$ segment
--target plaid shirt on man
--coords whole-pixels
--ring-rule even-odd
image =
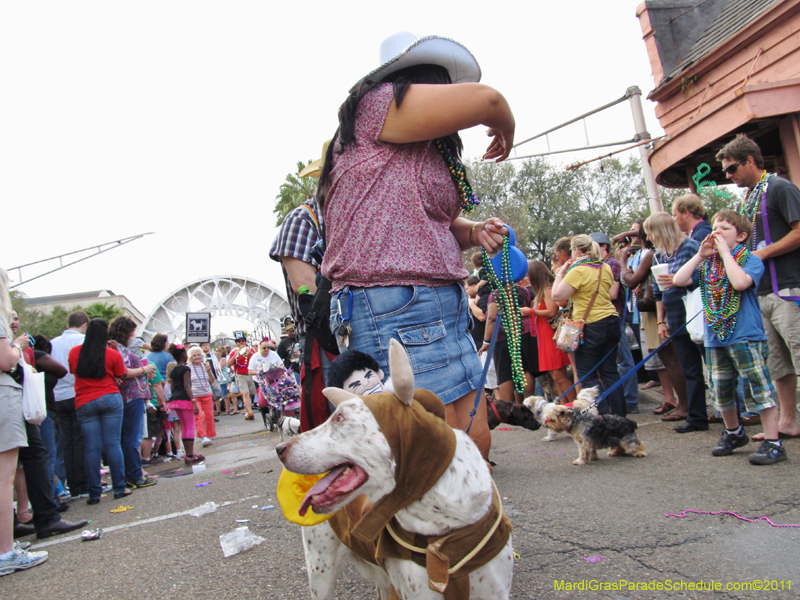
[[[615,258],[608,254],[603,261],[604,262],[609,265],[612,271],[614,282],[620,282],[621,274],[621,264]],[[619,316],[622,317],[625,303],[625,289],[620,285],[617,296],[617,298],[611,301]]]
[[[669,328],[672,333],[685,324],[686,318],[685,306],[683,298],[688,290],[692,290],[697,286],[693,284],[686,287],[672,286],[662,292],[654,278],[653,283],[655,299],[663,302]],[[674,274],[698,252],[700,245],[697,241],[690,238],[685,238],[674,255],[670,258],[662,251],[656,253],[655,258],[659,264],[665,263],[670,265],[669,273]],[[681,333],[688,335],[685,330]]]
[[[304,206],[309,207],[317,218],[320,230],[324,230],[321,212],[315,199],[311,198],[290,212],[283,221],[278,234],[272,244],[269,253],[271,259],[280,262],[283,257],[295,258],[310,264],[318,270],[320,265],[312,258],[311,253],[315,244],[321,239],[321,235],[312,216]],[[293,289],[287,273],[286,269],[282,266],[288,298],[295,324],[297,336],[305,336],[305,325],[299,306],[297,290]]]

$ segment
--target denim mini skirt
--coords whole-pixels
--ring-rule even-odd
[[[375,358],[385,376],[389,376],[388,352],[390,340],[395,338],[403,345],[409,357],[415,379],[415,387],[434,392],[446,405],[477,389],[482,371],[481,363],[473,339],[469,332],[470,321],[467,297],[462,285],[455,284],[439,287],[415,286],[396,286],[361,288],[345,287],[337,303],[335,293],[331,303],[331,328],[334,334],[339,323],[339,305],[346,316],[350,302],[348,291],[352,294],[350,349],[358,350]]]

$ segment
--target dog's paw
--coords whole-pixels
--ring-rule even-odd
[[[581,458],[578,458],[571,463],[574,465],[580,466],[586,464],[586,461]]]
[[[647,456],[647,453],[643,450],[639,451],[637,451],[633,453],[633,456],[638,458]]]
[[[543,441],[551,442],[556,440],[556,436],[555,432],[551,431],[549,431],[547,435],[543,439]]]

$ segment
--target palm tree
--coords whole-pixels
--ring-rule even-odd
[[[95,318],[101,318],[110,323],[115,318],[124,314],[124,313],[118,306],[104,303],[96,302],[82,309],[90,319]]]
[[[298,160],[296,173],[286,175],[286,181],[280,186],[279,193],[276,197],[277,201],[273,211],[277,216],[276,226],[279,226],[289,212],[307,200],[315,196],[317,188],[318,179],[314,177],[300,177],[299,174],[306,166],[312,162],[310,159],[307,163]]]

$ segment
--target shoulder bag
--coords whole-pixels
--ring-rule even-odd
[[[24,419],[28,422],[35,425],[41,424],[47,416],[45,392],[45,374],[42,372],[34,372],[30,365],[26,363],[23,357],[20,357],[19,364],[21,369],[24,374],[22,384],[22,403]]]
[[[586,318],[588,317],[598,294],[602,277],[602,266],[598,271],[598,279],[596,288],[582,319],[578,320],[574,320],[569,317],[563,318],[556,333],[554,338],[558,349],[566,352],[568,351],[575,352],[583,341],[583,330]]]

